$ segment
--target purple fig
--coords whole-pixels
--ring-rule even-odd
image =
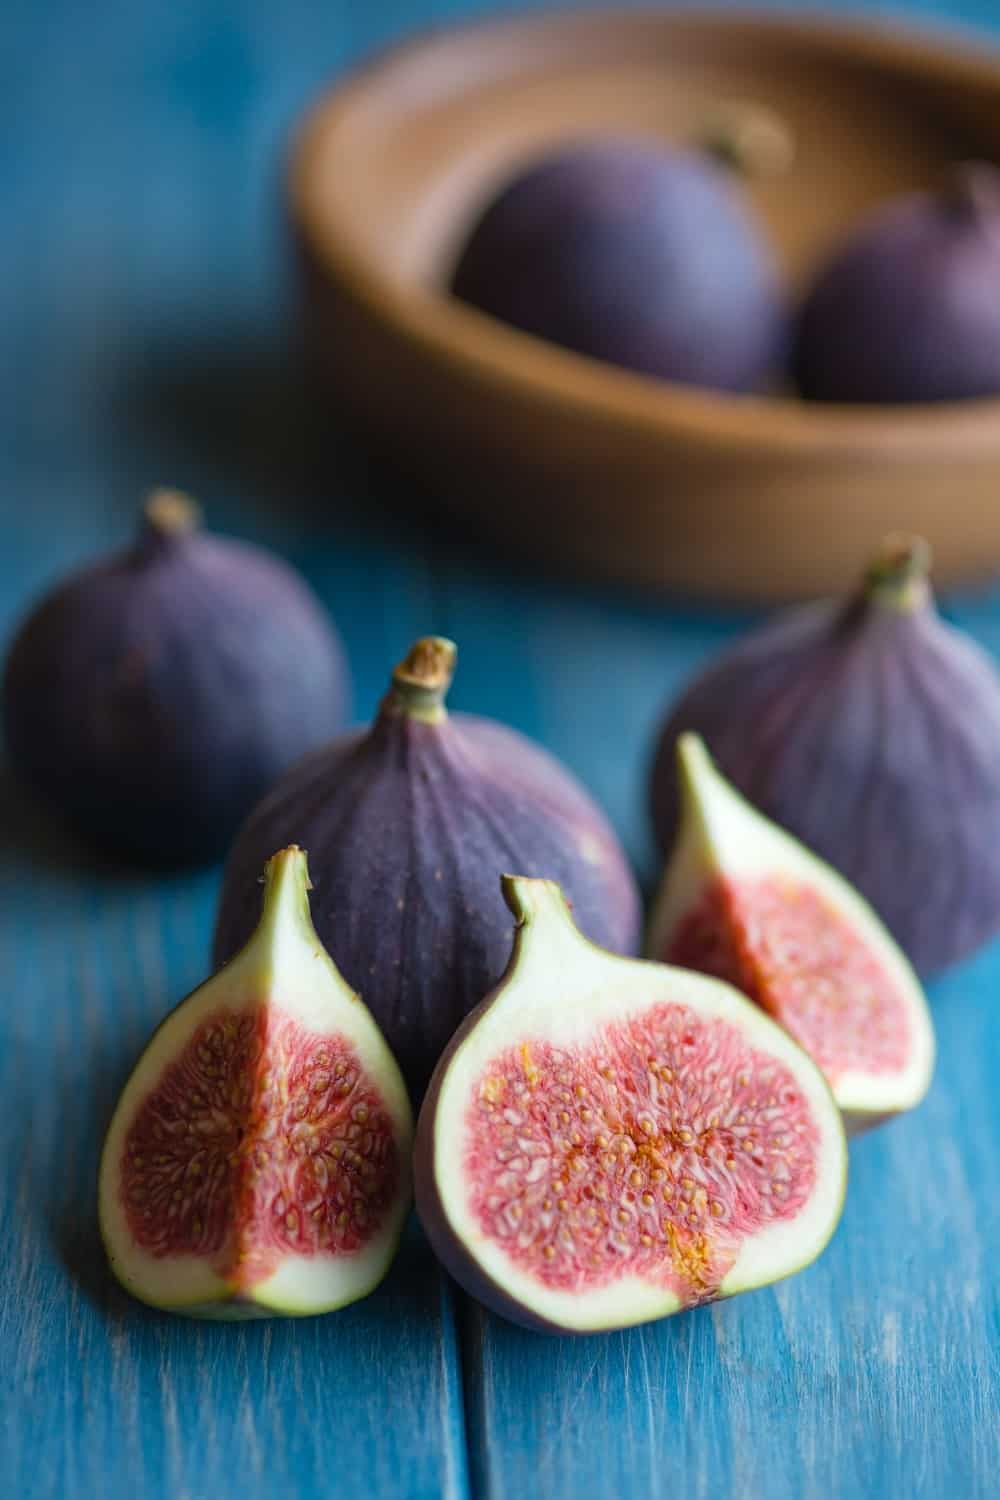
[[[970,163],[957,170],[944,191],[907,196],[883,207],[833,255],[804,302],[798,322],[793,359],[795,378],[808,399],[852,403],[908,403],[956,400],[1000,394],[1000,170],[986,163]]]
[[[652,817],[662,851],[669,852],[679,828],[675,747],[685,730],[703,736],[720,771],[757,807],[835,867],[871,902],[919,971],[933,972],[971,952],[1000,928],[1000,675],[980,647],[938,618],[928,582],[929,549],[918,539],[888,538],[854,596],[788,610],[727,650],[690,685],[669,713],[661,733],[651,779]]]
[[[784,357],[787,317],[772,254],[731,172],[703,151],[671,149],[638,139],[611,139],[575,145],[528,168],[504,189],[475,226],[453,276],[454,295],[516,328],[589,356],[672,381],[736,391],[764,386]]]
[[[172,491],[158,491],[147,503],[141,534],[131,546],[74,573],[42,601],[23,624],[10,649],[3,686],[3,714],[8,754],[15,772],[90,840],[117,853],[157,863],[186,863],[219,855],[253,804],[293,760],[338,730],[345,718],[346,670],[339,639],[305,582],[280,559],[247,544],[201,533],[196,506]]]
[[[445,701],[457,655],[451,642],[433,636],[418,641],[398,668],[372,728],[350,733],[308,757],[286,775],[251,815],[228,861],[216,930],[215,955],[220,963],[240,949],[253,929],[258,903],[258,874],[270,850],[294,842],[310,848],[315,928],[349,983],[362,992],[417,1097],[457,1025],[501,974],[509,947],[509,918],[499,890],[499,874],[509,865],[556,879],[566,888],[583,931],[612,950],[634,953],[639,938],[639,905],[635,883],[614,833],[586,792],[556,760],[523,736],[491,720],[446,712]]]

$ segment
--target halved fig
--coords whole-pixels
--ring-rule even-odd
[[[649,952],[653,957],[722,978],[738,987],[786,1028],[823,1069],[850,1131],[860,1130],[917,1105],[928,1090],[934,1063],[934,1035],[926,1001],[913,969],[870,906],[839,874],[756,810],[717,772],[700,737],[686,733],[677,741],[682,810],[678,839],[669,861],[650,930]]]
[[[155,1307],[198,1316],[227,1318],[328,1312],[363,1297],[381,1281],[393,1257],[411,1194],[412,1119],[408,1097],[395,1061],[367,1009],[342,979],[314,932],[310,916],[306,854],[294,845],[273,856],[264,873],[263,917],[249,942],[222,970],[183,1001],[157,1029],[124,1089],[106,1137],[99,1180],[99,1222],[112,1269],[127,1291]]]
[[[560,889],[554,882],[505,876],[502,891],[518,923],[512,957],[502,982],[460,1028],[438,1065],[416,1127],[415,1183],[418,1212],[439,1258],[468,1291],[508,1319],[536,1328],[580,1333],[629,1326],[773,1282],[807,1265],[823,1250],[840,1217],[846,1178],[846,1147],[841,1119],[821,1072],[784,1031],[728,984],[693,973],[615,956],[589,943],[576,928]]]

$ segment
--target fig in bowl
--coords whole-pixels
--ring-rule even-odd
[[[726,153],[670,148],[642,138],[613,137],[579,142],[530,166],[506,186],[474,226],[450,283],[455,296],[512,326],[580,353],[668,380],[732,391],[761,389],[774,377],[784,354],[788,324],[775,259],[731,171],[718,158]]]

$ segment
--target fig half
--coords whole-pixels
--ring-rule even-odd
[[[716,770],[700,737],[684,733],[678,742],[682,810],[679,837],[668,865],[651,926],[649,952],[657,958],[720,977],[737,986],[779,1021],[822,1067],[849,1129],[858,1130],[917,1105],[926,1093],[933,1071],[935,1044],[928,1008],[915,972],[872,909],[840,875],[752,807]]]
[[[629,1326],[773,1282],[809,1264],[825,1247],[840,1217],[846,1178],[846,1146],[840,1116],[820,1071],[790,1037],[730,985],[686,971],[614,956],[588,942],[577,929],[559,887],[550,881],[504,876],[502,892],[518,923],[511,963],[497,989],[468,1017],[438,1064],[418,1121],[415,1160],[417,1210],[439,1258],[470,1294],[511,1320],[540,1329],[579,1333]]]
[[[265,869],[263,915],[249,943],[225,968],[181,1003],[158,1028],[125,1087],[106,1136],[99,1181],[99,1220],[111,1267],[121,1284],[138,1299],[162,1309],[210,1318],[316,1314],[339,1308],[371,1292],[389,1268],[410,1199],[412,1121],[407,1093],[395,1061],[367,1009],[342,979],[314,933],[309,911],[306,855],[294,845],[273,856]]]
[[[722,773],[758,808],[830,863],[870,901],[919,972],[929,974],[971,953],[1000,929],[1000,675],[986,650],[938,616],[928,578],[930,550],[918,536],[889,535],[879,547],[859,585],[846,598],[821,601],[783,611],[727,648],[692,681],[671,708],[660,733],[650,785],[653,824],[662,853],[668,855],[679,829],[676,741],[685,730],[701,734]]]

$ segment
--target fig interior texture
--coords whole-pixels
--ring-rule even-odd
[[[3,715],[7,753],[17,774],[92,842],[119,854],[159,863],[191,862],[220,854],[253,804],[294,759],[335,732],[344,723],[348,680],[340,641],[316,598],[292,567],[258,547],[203,532],[197,506],[176,492],[160,490],[149,499],[133,544],[74,573],[42,600],[21,626],[7,658],[3,687]]]
[[[674,747],[684,730],[702,735],[721,771],[752,803],[828,861],[868,898],[919,971],[933,972],[973,951],[1000,928],[1000,678],[992,660],[977,644],[938,617],[928,579],[929,551],[919,538],[888,537],[857,590],[846,600],[826,601],[786,611],[731,646],[690,684],[670,711],[660,735],[650,782],[654,827],[664,854],[670,850],[679,826]]]
[[[590,797],[563,766],[529,739],[491,720],[448,711],[445,702],[456,660],[455,645],[437,636],[419,640],[396,671],[372,727],[343,736],[296,765],[255,810],[238,838],[228,862],[216,929],[215,956],[221,963],[240,948],[252,928],[257,900],[257,876],[268,851],[294,842],[308,847],[314,888],[313,913],[317,931],[346,979],[363,994],[398,1059],[414,1095],[418,1097],[456,1026],[501,974],[509,951],[509,917],[500,893],[498,876],[509,867],[559,880],[572,900],[579,924],[588,935],[615,951],[635,952],[639,936],[639,905],[635,882],[613,831]]]

